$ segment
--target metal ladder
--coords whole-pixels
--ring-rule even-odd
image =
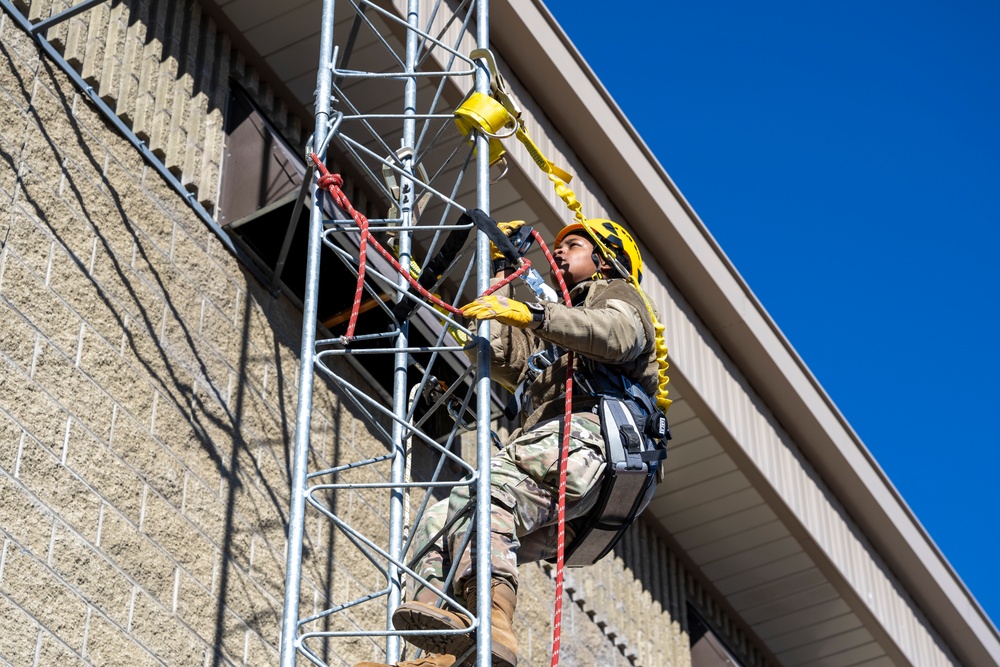
[[[360,225],[335,206],[317,186],[309,170],[311,207],[295,440],[292,464],[285,598],[282,617],[281,666],[292,667],[300,655],[317,665],[357,656],[359,643],[384,641],[386,663],[398,661],[403,650],[402,634],[391,627],[391,614],[403,599],[403,583],[415,581],[413,531],[424,510],[454,487],[465,483],[476,498],[473,523],[484,527],[490,521],[489,465],[491,450],[488,322],[470,332],[455,315],[441,315],[378,255],[369,251],[363,305],[367,313],[353,338],[316,336],[321,251],[332,252],[356,279],[359,269]],[[332,145],[391,207],[386,218],[369,220],[371,232],[381,238],[391,237],[400,264],[416,272],[434,257],[450,234],[472,232],[470,242],[437,283],[452,305],[461,305],[489,286],[490,244],[479,231],[455,223],[464,208],[490,209],[490,174],[488,137],[476,134],[471,145],[455,128],[451,113],[468,91],[489,92],[489,71],[468,56],[472,48],[488,48],[488,1],[400,0],[392,4],[359,0],[323,0],[314,136],[309,147],[323,160]],[[385,451],[381,455],[331,458],[310,451],[313,387],[327,381]],[[478,590],[474,626],[490,627],[490,530],[474,530]],[[360,384],[347,359],[366,367],[380,364],[392,370],[383,393]],[[317,571],[327,572],[326,593],[320,600],[303,600],[303,584]],[[491,665],[490,633],[477,632],[475,664]],[[468,463],[454,451],[464,441],[471,450]],[[343,586],[329,581],[343,568]],[[329,542],[324,545],[313,535],[325,531]]]

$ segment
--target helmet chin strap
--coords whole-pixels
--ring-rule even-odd
[[[613,259],[606,260],[595,250],[592,254],[592,261],[594,262],[596,270],[590,277],[591,280],[600,280],[608,277],[602,267],[602,261],[606,261],[611,271],[612,278],[616,277],[616,273],[620,277],[628,278],[629,274],[617,260]]]
[[[592,260],[594,263],[596,270],[590,277],[590,280],[600,280],[604,278],[604,274],[601,270],[601,259],[596,251],[592,253]]]

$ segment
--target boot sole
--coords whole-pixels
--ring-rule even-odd
[[[456,627],[451,616],[432,608],[425,608],[415,611],[404,607],[396,610],[392,618],[394,627],[401,630],[426,630],[458,632],[467,628]],[[465,634],[418,635],[403,637],[406,641],[427,652],[460,656],[476,646],[476,633],[463,633]],[[517,667],[517,656],[504,646],[493,641],[492,648],[492,667]],[[470,661],[466,659],[465,664],[472,664],[476,658],[473,654]]]

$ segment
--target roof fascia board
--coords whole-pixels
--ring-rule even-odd
[[[794,510],[787,504],[786,500],[759,466],[759,462],[742,446],[728,423],[708,398],[694,387],[685,375],[671,375],[671,384],[676,384],[679,392],[692,407],[757,491],[786,527],[855,615],[861,620],[895,665],[913,664],[906,656],[902,648],[874,611],[859,589],[852,584],[840,569],[828,556],[824,548]],[[683,560],[689,569],[697,572],[697,565],[684,555]],[[725,607],[735,616],[739,616],[726,601]],[[672,536],[669,543],[676,544]],[[780,664],[775,657],[774,664]],[[714,586],[708,585],[714,591]]]
[[[970,664],[988,664],[1000,661],[1000,635],[852,429],[761,305],[727,257],[540,0],[492,0],[493,28],[491,34],[499,52],[566,138],[586,167],[602,184],[612,201],[635,227],[657,261],[689,301],[862,528],[957,655]]]

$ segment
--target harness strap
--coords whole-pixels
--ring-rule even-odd
[[[526,263],[530,264],[527,259],[523,258],[510,238],[500,228],[495,220],[479,208],[472,208],[463,212],[457,224],[463,225],[471,223],[484,233],[510,264],[517,266]]]

